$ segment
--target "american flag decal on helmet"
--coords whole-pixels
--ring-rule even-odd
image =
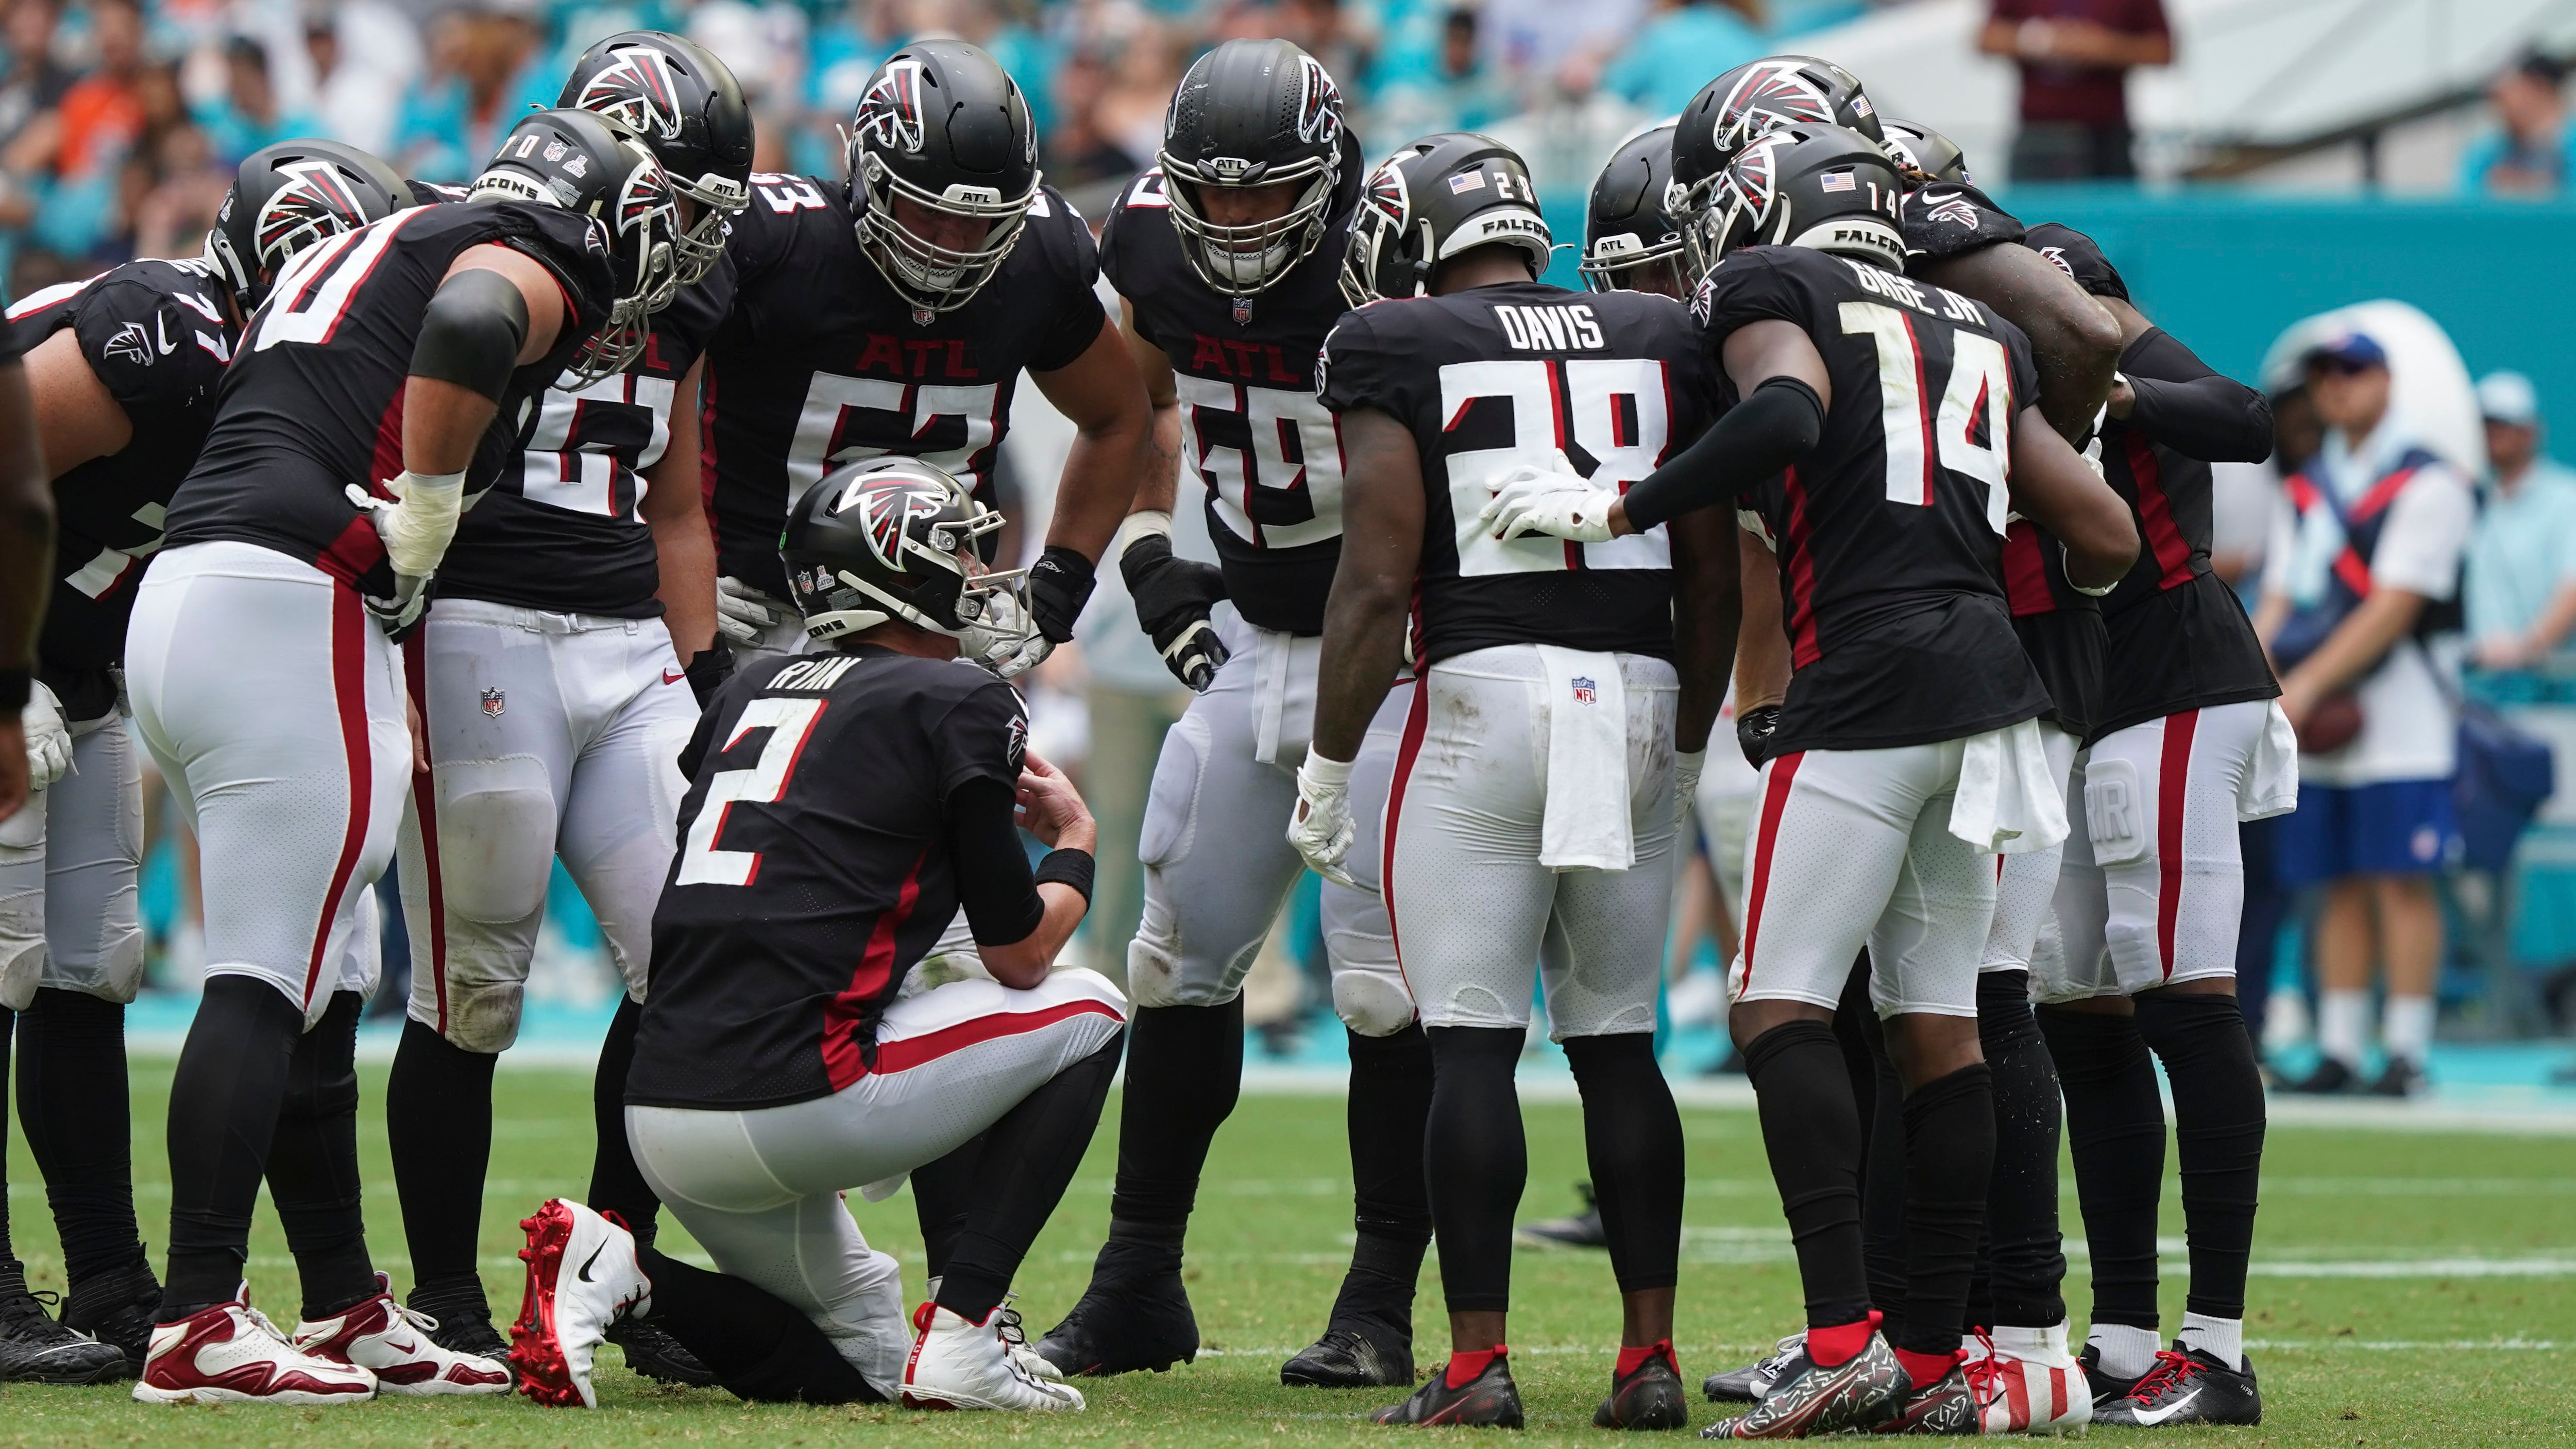
[[[608,116],[643,134],[671,140],[679,136],[682,124],[678,88],[668,55],[650,46],[627,46],[610,51],[611,61],[587,82],[575,101],[577,108]]]
[[[1343,103],[1335,84],[1319,62],[1310,56],[1303,59],[1297,134],[1300,141],[1309,144],[1337,145],[1343,123]]]
[[[326,159],[288,162],[276,169],[291,179],[264,202],[255,232],[259,259],[275,265],[299,242],[357,229],[367,223],[364,204],[342,171]]]
[[[853,122],[854,133],[880,147],[911,153],[921,151],[925,137],[922,86],[923,64],[916,59],[904,58],[889,62],[884,71],[859,102]]]
[[[1758,63],[1725,100],[1715,124],[1715,141],[1722,151],[1740,147],[1779,125],[1798,123],[1831,124],[1835,118],[1831,101],[1816,84],[1800,73],[1801,61],[1786,59]]]

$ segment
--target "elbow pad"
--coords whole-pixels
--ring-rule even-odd
[[[410,375],[436,379],[465,387],[498,403],[507,390],[530,325],[526,303],[516,283],[497,272],[477,268],[459,273],[442,283],[428,305],[409,369]]]
[[[1791,376],[1771,376],[1675,459],[1629,489],[1623,501],[1629,523],[1641,533],[1678,515],[1731,498],[1776,475],[1818,445],[1823,428],[1824,404],[1812,386]]]

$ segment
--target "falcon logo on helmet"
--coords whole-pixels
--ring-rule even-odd
[[[1026,571],[990,572],[978,557],[979,544],[1002,528],[1002,515],[981,503],[952,474],[921,460],[889,454],[843,465],[790,504],[780,544],[788,581],[810,637],[821,641],[848,637],[893,620],[961,640],[961,652],[979,661],[1007,657],[1034,630],[1025,597]]]
[[[1729,94],[1715,121],[1715,142],[1722,151],[1736,150],[1775,126],[1796,123],[1832,124],[1835,119],[1834,105],[1823,89],[1802,73],[1805,62],[1797,58],[1782,58],[1757,62]]]
[[[255,232],[260,260],[274,266],[310,242],[368,224],[368,208],[344,175],[331,161],[318,159],[285,163],[276,169],[291,180],[274,192],[262,207]]]
[[[649,138],[677,139],[682,129],[678,83],[667,54],[650,46],[630,45],[610,50],[611,63],[591,77],[572,104],[575,108],[610,116]]]
[[[948,491],[925,481],[905,489],[869,485],[883,480],[864,477],[855,477],[843,490],[835,512],[857,511],[860,527],[877,559],[890,568],[902,569],[902,548],[913,518],[933,516],[950,501]]]
[[[925,138],[921,95],[923,67],[919,60],[904,58],[891,61],[858,103],[853,130],[878,146],[915,154],[922,150]]]
[[[291,259],[325,239],[364,227],[410,204],[412,190],[380,159],[357,148],[325,140],[295,139],[259,149],[241,162],[204,240],[204,263],[228,288],[245,314],[256,309],[265,299],[274,278]]]
[[[1307,144],[1337,145],[1342,127],[1343,102],[1335,84],[1319,62],[1309,56],[1303,58],[1301,95],[1296,128],[1299,139]]]

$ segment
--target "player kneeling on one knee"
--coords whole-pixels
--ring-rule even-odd
[[[817,653],[756,664],[723,687],[681,759],[691,784],[677,823],[681,845],[654,919],[655,974],[626,1087],[626,1129],[644,1176],[718,1265],[709,1273],[643,1247],[614,1219],[558,1199],[527,1219],[529,1280],[512,1356],[539,1402],[595,1406],[592,1357],[612,1323],[646,1314],[747,1400],[900,1401],[925,1408],[1080,1410],[1082,1395],[1049,1379],[1018,1337],[1008,1285],[1086,1150],[1121,1049],[1126,1002],[1103,976],[1051,965],[1087,909],[1095,827],[1074,787],[1026,748],[1026,712],[1009,684],[957,658],[956,642],[1021,576],[987,573],[977,551],[1002,522],[942,469],[886,456],[826,476],[790,512],[782,552]],[[854,1187],[873,1202],[934,1167],[945,1181],[972,1183],[971,1205],[932,1296],[906,1320],[896,1259],[870,1248],[840,1197]],[[984,972],[931,988],[914,971],[962,908]],[[1054,849],[1032,872],[1018,838],[1023,827]]]

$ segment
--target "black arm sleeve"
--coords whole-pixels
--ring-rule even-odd
[[[973,778],[960,783],[947,798],[948,844],[960,902],[978,944],[999,945],[1025,940],[1043,923],[1045,911],[1014,820],[1016,797],[1011,786],[993,778]]]
[[[2128,378],[2136,401],[2128,423],[2154,441],[2201,461],[2260,462],[2269,457],[2275,443],[2270,402],[2259,392],[2213,371],[2178,340],[2159,329],[2150,329],[2129,346],[2121,360],[2121,370]]]
[[[1628,489],[1623,502],[1630,524],[1641,533],[1678,515],[1728,500],[1776,475],[1816,446],[1822,433],[1824,407],[1813,387],[1786,375],[1770,377],[1680,454]]]
[[[530,322],[526,301],[515,282],[495,271],[478,268],[457,273],[443,282],[428,304],[409,368],[410,375],[452,382],[499,402],[507,392]]]

